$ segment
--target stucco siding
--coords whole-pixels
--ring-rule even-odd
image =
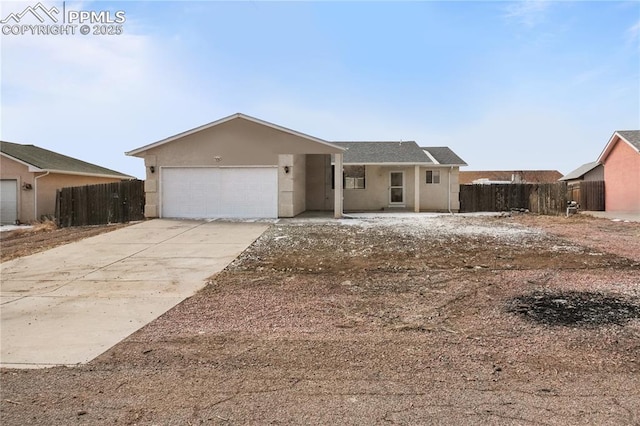
[[[257,123],[242,119],[234,119],[215,126],[190,134],[175,140],[149,149],[137,155],[145,159],[146,181],[145,185],[146,197],[145,216],[150,217],[157,217],[159,213],[159,169],[164,166],[179,167],[201,167],[205,166],[220,167],[247,166],[278,166],[279,191],[278,198],[278,209],[280,217],[290,217],[300,213],[306,209],[306,164],[305,154],[330,154],[337,149]],[[289,165],[291,169],[289,174],[284,174],[284,165]],[[151,172],[152,165],[155,171]]]
[[[33,221],[35,217],[34,203],[35,199],[34,184],[34,174],[28,171],[27,166],[4,156],[0,156],[0,179],[17,180],[17,216],[19,221],[27,223]],[[28,190],[22,188],[26,184],[30,184],[32,188]]]
[[[119,178],[109,178],[75,175],[62,174],[54,173],[47,175],[40,173],[42,177],[38,179],[37,184],[38,197],[37,198],[37,215],[36,219],[40,219],[44,216],[52,217],[55,215],[56,191],[62,188],[116,182],[123,180]]]
[[[459,211],[459,167],[454,167],[453,169],[447,168],[420,168],[420,211],[430,211],[435,212],[448,211],[450,202],[450,209],[455,212]],[[434,183],[426,184],[426,173],[428,170],[440,172],[440,182],[436,184]],[[448,192],[451,187],[451,193]]]
[[[398,166],[365,165],[365,189],[344,189],[344,207],[345,211],[366,211],[385,210],[397,208],[412,209],[414,205],[414,166]],[[390,184],[390,172],[404,172],[404,203],[400,204],[391,204],[389,192]]]
[[[52,218],[55,214],[56,191],[60,188],[114,182],[119,182],[121,178],[108,178],[88,176],[41,172],[37,173],[29,172],[28,166],[1,155],[0,159],[1,179],[17,179],[18,189],[18,221],[28,223],[48,216]],[[24,189],[25,184],[30,184],[31,189]]]
[[[306,189],[305,193],[306,199],[306,209],[314,211],[333,210],[333,194],[331,182],[331,155],[311,154],[306,156]]]
[[[640,212],[640,154],[623,141],[619,140],[604,161],[605,199],[605,207],[607,211],[634,212]]]
[[[278,217],[293,217],[301,213],[306,210],[306,164],[305,155],[279,155],[278,180]]]

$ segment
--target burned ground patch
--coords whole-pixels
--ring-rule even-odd
[[[589,328],[613,324],[622,325],[633,319],[640,318],[640,301],[634,299],[594,292],[567,291],[563,292],[543,292],[537,291],[530,294],[517,297],[510,300],[507,305],[507,311],[518,315],[541,324],[556,326],[584,327]]]

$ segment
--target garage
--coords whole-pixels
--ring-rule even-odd
[[[17,180],[0,180],[0,224],[15,224],[18,218],[17,209]]]
[[[161,172],[161,216],[169,218],[278,218],[278,180],[276,167],[162,167]]]

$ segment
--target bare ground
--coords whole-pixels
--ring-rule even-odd
[[[640,425],[640,320],[633,313],[640,305],[640,224],[582,218],[527,218],[475,218],[447,217],[423,220],[361,220],[324,224],[277,224],[198,293],[85,366],[39,370],[2,370],[0,412],[2,424],[441,424]],[[544,322],[527,313],[541,300],[561,314],[581,312],[595,320],[586,322]],[[613,299],[631,314],[612,322],[607,312],[623,315],[615,306],[597,303]],[[590,301],[589,309],[578,300]]]

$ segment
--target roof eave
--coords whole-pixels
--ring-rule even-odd
[[[609,140],[607,144],[600,155],[596,161],[599,163],[603,164],[605,160],[609,155],[614,146],[617,142],[616,138],[624,142],[637,152],[640,152],[634,145],[625,138],[617,131],[615,131]]]
[[[28,171],[31,172],[39,172],[46,171],[32,164],[26,162],[18,158],[6,153],[0,151],[0,155],[10,159],[28,167]]]
[[[82,176],[86,176],[106,178],[115,178],[124,180],[129,179],[136,179],[135,177],[127,175],[122,175],[118,174],[118,175],[102,173],[80,172],[76,171],[72,171],[51,169],[43,169],[39,172],[45,172],[58,174],[62,174]]]

